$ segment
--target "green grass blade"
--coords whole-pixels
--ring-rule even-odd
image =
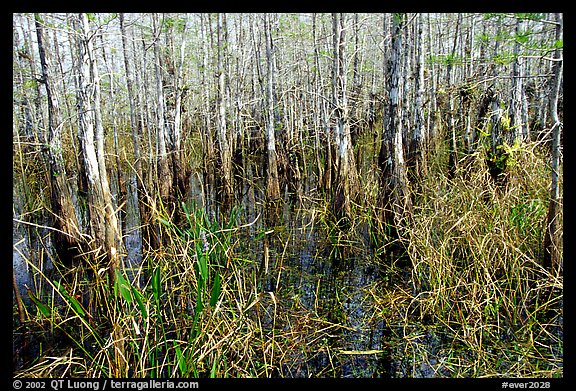
[[[34,295],[31,291],[28,291],[28,294],[33,303],[34,303],[42,315],[47,318],[50,318],[51,314],[51,310],[50,309],[47,305],[43,303],[37,298]]]
[[[131,286],[128,282],[122,275],[119,270],[116,270],[116,282],[115,286],[120,293],[123,298],[125,299],[128,304],[131,304],[133,300],[131,292]]]
[[[154,297],[157,303],[159,303],[161,295],[161,279],[160,268],[158,265],[154,271],[152,279],[152,286]]]
[[[217,364],[218,360],[216,358],[213,362],[213,363],[210,374],[210,378],[215,378],[216,376],[216,372]]]
[[[210,306],[213,307],[215,306],[218,300],[221,290],[220,274],[216,271],[215,274],[214,281],[212,289],[210,302]]]
[[[182,377],[186,377],[188,372],[187,363],[186,365],[186,360],[179,345],[177,341],[173,341],[173,343],[175,350],[179,369]]]
[[[161,217],[158,217],[158,219],[161,223],[167,227],[171,227],[171,223],[167,220]]]
[[[83,308],[79,302],[66,291],[64,287],[59,283],[61,282],[56,282],[55,285],[66,300],[68,304],[79,316],[83,317],[87,316]]]

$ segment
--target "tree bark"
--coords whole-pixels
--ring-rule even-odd
[[[63,157],[62,144],[62,123],[59,112],[59,105],[52,79],[52,67],[49,55],[50,51],[45,49],[46,39],[43,27],[43,21],[39,14],[35,14],[35,22],[42,78],[41,80],[45,87],[48,106],[48,133],[47,137],[48,145],[46,149],[47,158],[49,163],[51,197],[51,204],[53,215],[55,249],[61,261],[66,265],[71,265],[73,258],[80,254],[80,231],[66,176]]]
[[[153,224],[152,219],[150,206],[152,202],[149,195],[143,171],[140,140],[142,133],[142,123],[138,118],[138,114],[137,107],[141,107],[136,100],[134,81],[134,74],[131,66],[132,62],[129,56],[129,47],[127,43],[128,36],[125,24],[125,15],[121,12],[119,15],[124,63],[128,98],[130,114],[131,137],[134,156],[134,168],[136,176],[136,183],[139,213],[142,226],[142,243],[147,243],[153,248],[158,248],[158,242],[151,225]]]
[[[384,220],[393,223],[397,230],[401,229],[405,216],[411,212],[411,205],[408,178],[407,177],[403,151],[402,120],[399,103],[400,99],[399,81],[402,76],[401,62],[402,48],[402,30],[404,26],[405,14],[395,14],[393,18],[392,35],[392,49],[388,65],[388,82],[387,89],[389,97],[384,134],[379,156],[380,178],[382,190],[382,204],[384,212]]]
[[[274,86],[275,70],[273,56],[274,48],[271,27],[271,23],[269,13],[264,16],[266,51],[267,72],[266,105],[266,122],[265,133],[267,161],[267,198],[269,202],[276,202],[280,197],[280,190],[278,172],[278,168],[275,133],[275,101]]]
[[[524,31],[524,24],[521,18],[517,18],[515,33],[517,37],[514,45],[513,52],[515,59],[512,68],[512,91],[510,105],[510,120],[512,128],[508,136],[508,143],[512,145],[517,141],[526,141],[528,138],[528,125],[525,118],[525,112],[526,98],[524,88],[525,65],[523,60],[520,55],[520,44],[518,36],[522,35]]]
[[[184,165],[182,165],[182,148],[181,150],[183,121],[182,116],[182,100],[184,92],[184,74],[185,60],[186,34],[188,27],[188,16],[184,17],[184,26],[182,32],[182,39],[179,50],[179,56],[175,78],[175,100],[174,129],[173,134],[174,138],[172,156],[173,178],[174,178],[173,189],[177,196],[181,197],[185,196],[187,190],[186,171]]]
[[[168,155],[167,142],[167,132],[165,100],[164,89],[162,78],[162,59],[160,53],[160,27],[157,14],[153,14],[153,22],[154,40],[153,44],[154,52],[154,64],[156,84],[157,110],[157,140],[158,152],[157,160],[158,173],[157,180],[159,195],[162,202],[166,205],[169,203],[169,199],[171,195],[172,181],[172,172]]]
[[[119,206],[118,214],[118,218],[120,230],[124,236],[126,233],[126,184],[122,168],[119,143],[119,139],[117,123],[118,114],[116,107],[116,91],[114,73],[114,55],[110,54],[110,64],[106,54],[106,45],[103,35],[99,33],[100,42],[101,40],[102,57],[105,64],[110,85],[109,90],[109,96],[113,138],[114,150],[114,156],[116,172],[115,177],[117,184],[117,194],[116,198]]]
[[[220,162],[221,178],[222,181],[220,190],[224,209],[228,209],[232,203],[233,197],[232,170],[232,147],[230,133],[227,124],[227,98],[227,74],[224,62],[227,43],[226,20],[226,14],[218,14],[217,33],[217,68],[218,90],[217,100],[218,108],[217,133]]]
[[[554,56],[553,73],[554,74],[550,94],[550,114],[552,122],[552,158],[551,167],[552,171],[551,188],[551,196],[547,216],[546,229],[544,243],[544,267],[552,272],[556,268],[562,268],[562,251],[561,238],[562,228],[558,220],[559,210],[561,207],[561,199],[559,181],[560,174],[561,146],[561,134],[563,125],[558,116],[558,104],[563,68],[563,55],[560,49],[556,48]],[[555,13],[556,29],[556,43],[562,39],[563,29],[563,19],[561,14]]]
[[[115,270],[120,266],[121,254],[123,250],[122,238],[118,228],[118,223],[110,192],[105,164],[103,130],[100,109],[100,94],[99,77],[93,50],[93,33],[90,29],[87,14],[81,14],[75,18],[77,29],[77,37],[76,44],[78,55],[76,62],[76,71],[78,80],[77,101],[79,126],[82,154],[86,170],[90,227],[91,234],[93,239],[92,246],[97,260],[108,268],[110,276],[110,281],[114,281]]]
[[[332,13],[333,37],[333,56],[332,87],[333,121],[335,128],[335,141],[337,150],[335,163],[336,171],[336,186],[334,196],[334,211],[342,217],[342,212],[347,216],[351,216],[351,204],[357,197],[360,187],[352,145],[347,90],[347,60],[345,54],[345,22],[344,15]]]
[[[417,20],[417,33],[415,37],[416,43],[416,66],[414,116],[415,117],[414,126],[414,130],[410,145],[410,155],[408,159],[410,165],[416,177],[425,175],[425,147],[426,143],[425,136],[426,135],[423,103],[424,87],[424,63],[423,54],[424,50],[423,43],[423,17],[421,12]]]

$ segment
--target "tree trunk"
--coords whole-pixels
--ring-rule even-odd
[[[167,131],[165,101],[164,88],[162,80],[162,59],[160,53],[160,36],[161,26],[159,26],[157,14],[153,14],[153,22],[154,40],[153,44],[154,50],[154,63],[156,83],[157,111],[157,140],[158,152],[157,160],[158,174],[157,179],[158,189],[161,201],[166,205],[169,203],[169,199],[171,195],[172,181],[172,172],[168,155],[167,140]]]
[[[425,153],[424,151],[426,143],[425,136],[426,135],[423,103],[424,87],[424,63],[423,54],[424,50],[423,43],[423,18],[422,13],[419,13],[417,21],[416,48],[416,67],[415,90],[414,115],[415,119],[414,128],[410,145],[410,154],[408,161],[416,177],[425,175]]]
[[[278,168],[275,135],[275,117],[274,84],[274,77],[275,71],[273,57],[273,52],[274,48],[269,14],[264,15],[266,50],[267,72],[266,107],[266,127],[265,133],[267,161],[267,198],[269,202],[276,202],[280,197],[280,190],[278,174]]]
[[[96,259],[101,260],[103,265],[108,268],[111,279],[114,282],[114,274],[120,263],[120,255],[123,251],[122,237],[118,229],[118,224],[110,192],[105,164],[103,130],[100,111],[100,95],[99,77],[93,50],[93,33],[90,29],[86,14],[81,14],[76,18],[77,30],[77,43],[78,57],[76,63],[76,69],[78,81],[77,100],[79,127],[83,159],[85,164],[87,180],[90,229],[93,240],[92,247],[95,252]]]
[[[455,105],[454,104],[454,94],[450,91],[448,94],[449,104],[448,113],[449,119],[448,123],[450,135],[450,150],[448,166],[448,175],[451,179],[455,175],[458,165],[457,138],[456,133]],[[452,49],[451,53],[451,57],[447,66],[446,79],[446,87],[448,88],[455,83],[451,82],[454,77],[452,73],[453,69],[453,63],[455,62],[455,58],[457,45],[457,39],[460,33],[462,21],[462,14],[458,14],[458,16]]]
[[[218,91],[217,99],[218,109],[217,132],[221,174],[222,183],[220,189],[222,202],[226,211],[232,203],[233,197],[232,170],[232,147],[230,133],[228,129],[227,122],[226,98],[227,92],[227,73],[224,64],[227,43],[226,22],[226,14],[218,14],[217,35],[218,38],[217,43],[218,58],[217,67]]]
[[[345,22],[344,15],[333,13],[332,17],[333,27],[333,58],[332,83],[333,123],[335,127],[335,139],[337,151],[335,164],[336,170],[336,185],[334,197],[334,210],[341,218],[343,213],[347,216],[351,216],[351,204],[356,198],[360,189],[360,185],[353,152],[350,127],[347,91],[347,60],[345,54]]]
[[[402,31],[405,20],[405,14],[395,14],[393,18],[392,49],[388,65],[388,82],[387,89],[389,96],[389,102],[387,115],[379,158],[381,187],[382,187],[382,204],[384,212],[384,220],[393,223],[397,230],[401,229],[405,216],[411,212],[411,206],[409,186],[403,154],[402,119],[399,106],[400,98],[399,80],[402,76],[401,62],[402,46]]]
[[[177,196],[184,197],[187,191],[187,177],[185,168],[182,164],[182,152],[181,148],[182,140],[182,101],[184,90],[184,84],[183,79],[185,63],[185,58],[186,34],[188,26],[188,19],[185,15],[181,44],[179,50],[179,60],[176,71],[175,80],[175,102],[174,125],[174,138],[172,156],[173,178],[174,178],[173,189]]]
[[[558,102],[563,70],[563,56],[560,48],[555,49],[553,69],[554,74],[550,94],[550,115],[553,122],[552,127],[552,159],[551,166],[552,172],[551,197],[548,210],[545,236],[544,243],[544,267],[548,270],[552,271],[556,268],[562,268],[562,226],[558,220],[559,210],[561,207],[561,199],[559,181],[560,174],[561,142],[562,123],[559,118],[558,113]],[[562,39],[563,29],[563,19],[561,14],[555,13],[556,25],[556,42]]]
[[[120,230],[124,236],[126,233],[126,182],[124,178],[121,161],[119,146],[119,140],[117,122],[118,112],[117,114],[115,98],[116,92],[114,73],[114,55],[110,54],[110,62],[109,64],[106,54],[106,45],[103,35],[99,34],[100,42],[101,40],[102,57],[107,70],[107,75],[109,78],[110,87],[109,88],[109,96],[113,138],[114,150],[114,155],[116,170],[115,178],[117,183],[117,203],[119,206],[118,217]]]
[[[158,248],[158,242],[151,227],[151,210],[149,206],[151,203],[146,184],[142,167],[142,161],[140,141],[140,137],[142,133],[142,122],[138,120],[137,107],[141,107],[137,103],[134,88],[133,74],[127,41],[127,33],[124,21],[124,13],[119,14],[124,63],[130,114],[131,135],[134,157],[134,166],[136,177],[136,181],[138,204],[139,211],[142,227],[142,243],[148,243],[154,248]]]
[[[519,38],[524,32],[523,22],[521,18],[517,18],[515,33],[517,37],[514,45],[513,52],[515,59],[512,68],[512,91],[510,105],[510,122],[512,127],[507,140],[510,145],[514,144],[517,140],[526,141],[528,138],[528,126],[524,116],[526,102],[526,98],[524,90],[524,80],[525,68],[524,61],[520,55],[520,45]]]
[[[51,197],[51,204],[54,221],[54,245],[59,258],[66,265],[71,265],[73,257],[80,253],[79,229],[78,222],[66,177],[63,157],[61,133],[62,129],[62,122],[60,118],[58,100],[55,93],[49,55],[50,51],[45,49],[45,36],[43,28],[43,22],[39,14],[35,14],[35,22],[42,75],[41,81],[45,85],[48,107],[48,133],[47,137],[48,145],[46,152],[49,165]]]

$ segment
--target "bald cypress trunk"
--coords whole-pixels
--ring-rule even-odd
[[[508,136],[508,143],[513,144],[517,140],[527,141],[529,137],[527,120],[525,117],[526,107],[526,98],[524,89],[525,61],[520,55],[520,43],[517,37],[513,50],[515,59],[512,68],[512,91],[510,105],[510,117],[512,129]],[[516,23],[515,32],[516,36],[521,36],[524,32],[524,24],[522,19],[518,18]]]
[[[563,70],[563,56],[561,50],[557,48],[554,55],[554,61],[553,70],[554,74],[550,94],[550,115],[552,122],[552,158],[551,166],[552,172],[551,195],[547,217],[547,222],[544,243],[544,265],[548,270],[552,270],[561,266],[562,255],[561,250],[561,240],[562,227],[558,220],[559,210],[561,206],[561,199],[559,182],[560,172],[560,156],[562,124],[558,115],[558,102]],[[556,23],[556,41],[562,40],[563,28],[563,20],[561,14],[555,14]]]
[[[217,73],[218,85],[217,104],[218,108],[217,131],[218,146],[220,162],[221,186],[220,185],[221,198],[225,209],[228,209],[233,199],[232,168],[232,148],[233,146],[230,133],[227,122],[227,74],[224,63],[227,43],[226,18],[226,14],[218,14],[217,31]]]
[[[410,143],[409,156],[408,160],[414,174],[417,177],[425,175],[426,171],[425,150],[426,142],[425,137],[427,133],[425,130],[425,125],[423,101],[424,93],[424,59],[423,55],[424,51],[423,38],[423,15],[420,13],[417,20],[417,33],[415,37],[416,43],[416,64],[415,90],[414,115],[415,119],[414,124],[414,129]]]
[[[93,33],[90,28],[86,14],[81,14],[75,18],[77,34],[76,45],[77,50],[76,71],[78,80],[77,101],[79,128],[82,153],[82,157],[86,171],[90,228],[92,239],[91,245],[96,258],[102,266],[107,267],[113,282],[115,270],[120,266],[120,255],[123,251],[123,245],[116,215],[116,208],[113,204],[105,165],[104,146],[104,132],[101,119],[99,75],[93,48]]]
[[[346,43],[345,38],[345,18],[343,14],[332,14],[333,38],[332,100],[333,108],[333,121],[335,129],[336,158],[335,162],[336,174],[336,187],[334,191],[334,210],[338,216],[343,212],[346,216],[351,216],[351,204],[355,199],[359,191],[360,187],[353,151],[349,114],[347,87],[347,60],[345,54]]]
[[[48,127],[46,155],[49,163],[51,204],[54,229],[54,246],[60,260],[65,264],[71,264],[72,258],[80,253],[80,232],[78,221],[72,201],[69,187],[67,182],[62,151],[62,121],[60,117],[58,100],[55,92],[49,55],[50,51],[45,49],[46,41],[43,26],[43,22],[39,14],[35,14],[35,21],[42,78],[41,80],[46,90],[48,113]]]
[[[388,65],[388,79],[387,88],[389,99],[384,127],[384,133],[379,158],[382,205],[384,213],[384,221],[392,223],[397,229],[401,229],[405,215],[411,212],[410,193],[404,157],[403,147],[401,107],[398,105],[401,101],[399,83],[402,73],[401,66],[402,31],[405,18],[405,14],[395,14],[393,18],[392,35],[392,49]]]
[[[131,137],[134,156],[134,168],[136,176],[136,182],[138,205],[142,227],[143,243],[149,243],[154,248],[158,248],[158,242],[152,226],[152,212],[150,206],[152,203],[147,187],[142,165],[142,155],[141,151],[140,138],[143,134],[142,129],[142,122],[138,120],[138,114],[137,107],[139,107],[135,91],[132,66],[133,62],[130,60],[127,39],[127,31],[125,25],[125,16],[120,12],[119,16],[126,80],[130,114]],[[144,109],[139,108],[140,112]]]
[[[275,113],[274,90],[274,76],[273,43],[270,22],[270,17],[267,13],[265,16],[265,30],[267,73],[266,104],[266,122],[265,133],[267,161],[267,195],[268,201],[272,202],[277,201],[280,197],[280,190],[278,174],[275,132]]]
[[[162,62],[160,52],[160,47],[159,43],[161,26],[159,24],[157,14],[153,14],[153,21],[154,41],[153,45],[154,51],[154,64],[156,84],[157,112],[157,159],[157,175],[158,193],[163,203],[167,204],[171,193],[172,183],[172,171],[170,167],[170,160],[168,154],[167,141],[167,135],[166,112],[164,90],[162,79]]]
[[[185,196],[188,187],[186,181],[187,175],[185,167],[182,163],[182,130],[183,128],[182,103],[184,92],[184,77],[185,57],[186,35],[188,24],[187,16],[185,17],[181,43],[179,49],[179,56],[175,77],[175,97],[174,120],[172,152],[173,184],[173,189],[177,197],[181,197]]]

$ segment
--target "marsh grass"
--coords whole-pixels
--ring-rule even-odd
[[[261,217],[233,207],[228,215],[217,219],[192,203],[181,203],[170,211],[157,200],[153,213],[162,239],[159,249],[144,249],[143,262],[136,268],[118,270],[111,285],[106,271],[87,253],[74,269],[55,264],[51,270],[43,266],[44,249],[33,259],[26,259],[34,275],[29,296],[32,302],[24,306],[23,324],[15,320],[14,336],[26,336],[30,350],[27,361],[14,372],[15,377],[339,377],[352,354],[376,355],[388,364],[380,373],[391,377],[563,377],[562,269],[546,270],[541,266],[550,174],[544,149],[534,143],[515,148],[507,160],[506,179],[500,186],[491,179],[483,150],[462,160],[452,180],[445,175],[448,150],[440,144],[432,154],[427,176],[413,186],[413,217],[404,237],[394,237],[391,227],[379,220],[378,199],[379,185],[372,144],[359,167],[363,186],[352,207],[353,218],[341,225],[330,206],[329,196],[317,190],[299,195],[300,205],[291,206],[281,225],[268,227]],[[301,302],[302,288],[281,282],[288,275],[288,258],[309,244],[314,262],[328,262],[343,275],[349,272],[348,260],[364,257],[379,264],[380,278],[359,290],[370,309],[364,315],[366,324],[385,324],[383,345],[369,353],[342,348],[342,337],[359,331],[349,325],[343,303],[355,288],[342,281],[315,274],[312,305]],[[267,273],[261,273],[263,254],[270,258]],[[33,204],[24,210],[40,210],[44,206]],[[357,376],[370,375],[357,367]],[[375,142],[369,137],[358,142]]]
[[[547,377],[563,375],[562,321],[562,269],[546,270],[542,267],[542,247],[549,192],[549,173],[545,153],[535,144],[528,144],[514,151],[508,162],[505,185],[496,184],[489,175],[485,156],[481,151],[468,159],[468,164],[451,181],[438,169],[424,179],[414,203],[414,223],[405,242],[412,265],[409,281],[390,287],[383,287],[373,293],[379,300],[382,310],[395,314],[389,330],[398,338],[399,346],[393,354],[399,360],[395,370],[402,376],[495,377]]]
[[[21,333],[34,334],[36,346],[44,346],[14,375],[18,377],[149,377],[156,378],[179,377],[257,377],[286,376],[303,371],[308,361],[321,354],[330,355],[331,349],[325,337],[342,326],[321,318],[292,302],[280,301],[275,292],[265,290],[259,280],[257,253],[244,242],[263,240],[262,232],[250,238],[246,236],[247,228],[256,222],[239,224],[239,210],[232,209],[229,219],[220,223],[208,217],[203,210],[191,205],[181,204],[182,225],[178,226],[161,205],[155,212],[164,243],[160,248],[146,253],[144,261],[136,270],[118,270],[111,286],[104,270],[90,270],[90,253],[81,264],[86,266],[73,270],[57,269],[49,274],[36,267],[35,272],[47,287],[30,296],[36,298],[21,329]],[[326,376],[336,370],[329,366],[324,369]],[[276,263],[281,263],[284,252],[277,254]]]

